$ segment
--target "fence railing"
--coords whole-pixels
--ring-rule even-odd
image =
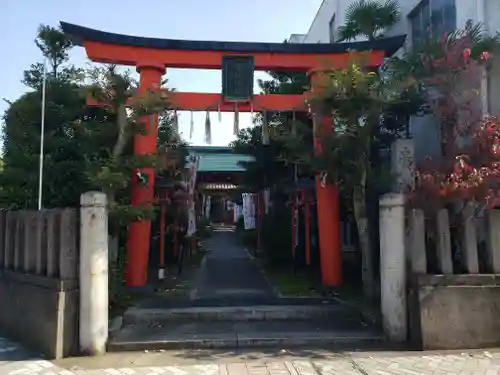
[[[73,209],[54,209],[39,211],[0,211],[0,269],[61,279],[78,279],[78,274],[77,217],[77,211]]]
[[[418,274],[439,274],[448,275],[462,273],[468,274],[489,273],[500,273],[500,210],[493,209],[485,211],[484,221],[475,217],[473,204],[466,204],[461,210],[453,214],[454,220],[450,220],[450,211],[443,209],[438,211],[435,218],[425,218],[422,210],[414,209],[409,212],[407,224],[407,253],[412,272]]]

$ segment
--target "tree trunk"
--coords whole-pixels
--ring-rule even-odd
[[[116,262],[118,259],[119,239],[118,230],[112,230],[116,228],[110,227],[109,218],[108,221],[108,258],[111,263]],[[114,192],[107,192],[107,201],[108,209],[113,206],[115,201],[115,197]]]
[[[121,157],[128,141],[127,129],[128,121],[125,105],[120,105],[117,109],[117,117],[118,137],[112,151],[113,158],[118,159]],[[119,240],[118,229],[108,223],[108,246],[109,262],[116,262],[118,258]],[[115,192],[107,192],[107,199],[108,209],[113,208],[115,201]]]
[[[375,296],[375,285],[374,274],[373,255],[370,238],[369,223],[366,211],[366,171],[362,175],[360,186],[353,191],[353,207],[357,228],[361,253],[362,265],[361,272],[364,296],[370,301],[374,300]]]
[[[128,141],[127,129],[128,121],[125,105],[120,105],[117,109],[117,117],[118,137],[113,149],[112,154],[114,158],[118,158],[122,155],[126,145]]]
[[[118,252],[119,246],[118,235],[116,234],[108,234],[108,258],[111,264],[118,260]]]

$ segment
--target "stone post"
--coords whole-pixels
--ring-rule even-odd
[[[408,188],[414,184],[414,178],[415,174],[414,167],[414,145],[412,139],[396,139],[391,146],[391,169],[396,177],[393,188],[393,191],[397,193],[404,193]]]
[[[80,253],[80,351],[86,355],[99,355],[106,353],[106,344],[108,337],[108,220],[106,196],[103,192],[88,192],[81,195],[81,204]]]
[[[463,223],[462,234],[463,247],[464,263],[467,273],[472,274],[478,274],[479,272],[478,248],[477,243],[477,239],[476,226],[474,222],[474,215],[475,207],[472,202],[466,202],[464,208],[462,211],[462,219]]]
[[[410,213],[409,222],[409,251],[405,253],[409,253],[411,266],[410,268],[413,273],[420,274],[427,274],[427,262],[425,238],[425,218],[422,210],[412,209]]]
[[[381,306],[383,325],[383,329],[390,340],[396,342],[404,342],[407,338],[406,276],[405,228],[405,215],[404,206],[405,202],[404,195],[400,194],[386,194],[380,198],[380,248]]]
[[[488,209],[487,224],[487,238],[486,245],[488,265],[490,271],[496,274],[500,273],[500,209]]]
[[[436,251],[438,267],[441,273],[447,275],[453,274],[452,250],[451,245],[451,235],[450,231],[449,214],[446,209],[440,209],[437,214],[437,242]]]

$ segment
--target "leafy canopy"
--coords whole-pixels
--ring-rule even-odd
[[[398,0],[386,0],[384,4],[378,0],[357,0],[350,4],[346,10],[345,25],[339,27],[337,32],[338,38],[340,42],[352,40],[360,36],[364,36],[370,40],[377,38],[385,31],[395,26],[401,20],[401,12]]]

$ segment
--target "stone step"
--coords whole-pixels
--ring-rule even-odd
[[[136,307],[128,309],[124,315],[123,320],[124,325],[138,324],[143,323],[157,323],[162,324],[170,322],[211,322],[228,321],[237,322],[260,321],[272,321],[293,320],[297,321],[322,320],[334,317],[343,320],[353,320],[357,321],[361,319],[361,314],[357,311],[339,303],[338,304],[312,305],[269,305],[247,306],[226,306],[204,307],[159,308],[151,307]]]
[[[380,332],[366,327],[361,321],[356,324],[337,320],[328,322],[300,321],[272,321],[230,322],[226,321],[212,322],[170,323],[163,325],[147,325],[143,324],[125,326],[112,337],[108,345],[108,351],[130,351],[182,349],[228,349],[260,347],[265,348],[318,347],[347,350],[370,349],[376,349],[381,348],[385,341]]]

